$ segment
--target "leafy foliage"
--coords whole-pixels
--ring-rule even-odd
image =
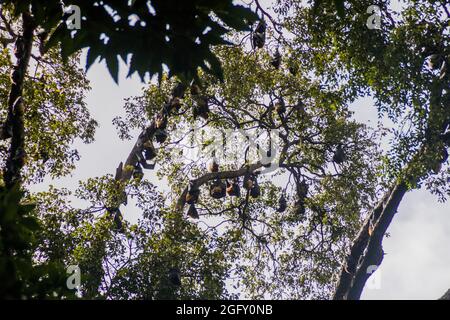
[[[191,93],[187,92],[182,100],[182,109],[169,118],[168,129],[173,134],[158,150],[157,162],[160,166],[158,174],[168,179],[172,190],[172,201],[176,202],[188,180],[200,177],[205,173],[210,154],[204,153],[192,159],[177,154],[189,154],[189,149],[201,150],[218,136],[207,130],[234,128],[250,133],[258,127],[279,129],[283,139],[280,149],[283,153],[279,171],[258,178],[263,194],[259,199],[251,199],[244,193],[241,198],[212,199],[209,195],[208,184],[202,186],[200,199],[196,206],[201,219],[198,225],[207,234],[217,234],[228,248],[226,260],[233,263],[234,274],[239,280],[234,283],[236,289],[254,298],[275,297],[325,297],[331,288],[330,279],[340,262],[341,255],[358,228],[362,213],[372,207],[376,185],[379,181],[377,162],[371,160],[378,157],[377,148],[371,141],[373,137],[368,128],[352,121],[345,103],[347,98],[344,92],[322,88],[302,70],[303,66],[293,61],[291,65],[300,70],[295,76],[288,73],[287,65],[275,71],[270,64],[270,56],[264,51],[249,54],[238,48],[217,47],[216,53],[223,63],[225,81],[221,82],[205,74],[200,74],[200,80],[210,103],[210,113],[207,122],[194,118],[192,112],[196,102]],[[151,85],[142,96],[129,100],[126,105],[127,119],[115,120],[122,136],[127,138],[127,130],[144,127],[146,122],[136,116],[147,113],[150,120],[168,96],[174,82],[164,77],[161,86]],[[310,191],[305,201],[306,213],[298,213],[296,205],[298,198],[296,187],[299,180],[307,181]],[[220,171],[236,170],[252,162],[238,154],[236,158],[221,159]],[[330,163],[335,146],[344,143],[349,161],[337,168]],[[282,96],[288,111],[282,116],[276,113],[271,102],[275,103]],[[279,194],[286,194],[289,203],[287,212],[277,212]],[[296,111],[295,107],[300,100],[304,103],[304,110]],[[198,130],[204,130],[204,139],[199,139]],[[312,266],[323,265],[320,270]]]
[[[84,100],[86,92],[91,89],[83,71],[78,67],[79,55],[72,58],[64,65],[56,50],[51,50],[40,60],[35,61],[36,66],[33,74],[26,78],[24,86],[24,97],[26,101],[25,127],[26,141],[25,140],[27,159],[24,175],[27,181],[32,182],[42,181],[46,174],[56,177],[62,176],[74,169],[75,163],[79,158],[78,151],[72,148],[72,144],[77,138],[86,143],[92,142],[97,124],[91,117]],[[2,73],[0,84],[0,114],[2,119],[6,117],[8,93],[11,82],[6,72],[11,66],[10,50],[6,47],[0,59],[0,69]],[[0,163],[3,164],[6,159],[6,141],[0,141]]]
[[[227,273],[227,264],[223,258],[224,252],[215,245],[217,241],[200,233],[198,229],[187,221],[174,216],[171,212],[157,209],[162,207],[161,198],[150,183],[144,181],[139,185],[130,186],[127,191],[145,214],[136,224],[125,223],[125,229],[122,233],[114,231],[112,219],[98,213],[103,207],[93,206],[85,210],[72,209],[66,199],[68,194],[68,190],[59,190],[52,188],[48,192],[36,194],[35,198],[38,202],[40,217],[44,224],[44,232],[40,234],[40,259],[58,258],[69,264],[79,265],[82,273],[82,284],[81,293],[84,298],[111,299],[213,299],[230,297],[226,292],[224,281]],[[114,182],[109,176],[102,179],[94,179],[82,185],[78,191],[79,196],[83,198],[100,199],[99,192],[114,189]],[[175,286],[169,281],[168,270],[174,267],[180,268],[182,277],[182,287]]]
[[[0,290],[0,297],[3,299],[52,299],[73,297],[73,293],[69,291],[65,285],[66,279],[66,274],[62,264],[57,260],[48,260],[43,263],[39,263],[33,262],[33,254],[36,249],[37,243],[35,235],[42,229],[39,222],[33,214],[34,205],[28,204],[20,204],[23,194],[17,187],[10,190],[0,187],[0,281],[2,284]]]
[[[431,53],[448,60],[448,37],[444,31],[448,18],[438,2],[414,1],[398,17],[387,7],[382,7],[388,19],[380,30],[366,30],[365,25],[367,18],[365,1],[315,1],[316,6],[306,6],[300,1],[279,2],[276,10],[284,17],[281,25],[290,37],[277,34],[268,26],[266,48],[250,49],[248,34],[234,33],[227,40],[242,44],[230,47],[225,39],[225,24],[238,30],[246,30],[255,17],[246,10],[227,1],[196,1],[192,2],[152,1],[153,7],[147,7],[147,2],[137,0],[131,5],[116,1],[76,2],[83,14],[82,29],[69,32],[60,22],[56,2],[50,1],[46,7],[35,0],[13,5],[17,16],[31,4],[35,16],[44,30],[54,31],[48,44],[48,66],[38,65],[37,74],[26,81],[25,93],[30,112],[26,114],[28,177],[66,174],[71,170],[70,142],[76,138],[91,142],[95,125],[84,105],[83,94],[88,85],[81,70],[70,73],[78,60],[62,64],[55,47],[60,42],[62,56],[66,58],[81,48],[89,47],[88,66],[99,57],[105,59],[112,75],[117,79],[118,56],[129,62],[130,72],[159,74],[159,84],[149,83],[141,96],[128,98],[124,107],[127,116],[113,119],[121,138],[128,139],[136,128],[145,133],[162,110],[167,120],[168,140],[155,142],[156,174],[164,180],[165,189],[161,190],[145,179],[119,180],[110,175],[83,180],[75,192],[53,188],[27,197],[35,203],[38,220],[29,218],[31,208],[20,206],[21,196],[15,191],[3,191],[1,206],[2,219],[2,257],[17,271],[1,270],[35,277],[33,265],[75,264],[80,266],[82,275],[81,297],[89,299],[210,299],[243,297],[258,298],[329,298],[334,288],[334,277],[363,221],[389,186],[407,177],[411,188],[425,184],[443,200],[448,192],[448,161],[441,153],[449,148],[438,139],[448,123],[448,74],[424,65]],[[212,154],[205,151],[219,140],[216,133],[228,128],[249,134],[274,129],[279,131],[280,147],[279,170],[265,175],[251,171],[261,190],[257,196],[242,188],[240,197],[212,198],[209,190],[220,181],[207,170]],[[354,120],[350,107],[358,98],[373,95],[380,115],[392,120],[395,129],[371,128]],[[233,175],[241,186],[248,169],[259,160],[245,151],[226,159],[219,159],[219,173]],[[42,289],[22,286],[33,279],[19,277],[7,286],[13,296],[50,298],[57,282],[50,282]],[[200,219],[188,216],[183,196],[191,180],[199,182],[199,200],[194,203]],[[177,81],[195,78],[197,84],[176,101],[180,107],[165,113]],[[387,152],[382,152],[377,143],[390,131],[392,139]],[[6,97],[10,81],[0,74],[0,95]],[[12,62],[6,49],[0,59],[0,67],[6,71]],[[125,220],[132,206],[141,213],[136,222]],[[111,217],[113,210],[122,212],[121,229]],[[180,284],[170,279],[169,270],[180,270]],[[208,105],[208,113],[198,117],[199,100]],[[282,56],[280,63],[273,64],[273,43]],[[69,201],[73,196],[82,201],[84,208],[74,207]],[[26,258],[25,268],[14,260],[16,256]],[[129,23],[128,17],[137,14],[136,23]],[[32,225],[37,221],[43,226],[38,232]],[[281,195],[287,208],[280,210]],[[340,161],[336,155],[337,150],[343,150]],[[8,251],[17,250],[18,255],[7,255]],[[11,236],[11,229],[19,235],[17,239]],[[65,297],[63,289],[55,295]],[[59,135],[58,143],[50,143]],[[200,152],[192,158],[192,150]]]
[[[345,0],[333,0],[331,1],[324,1],[327,2],[333,2],[336,11],[341,18],[344,17],[345,13]],[[324,8],[322,7],[321,7],[323,0],[315,0],[314,3],[313,7],[313,11],[316,15],[317,14]]]
[[[83,48],[88,48],[87,69],[98,59],[105,60],[109,71],[114,80],[118,82],[119,57],[129,65],[129,76],[136,71],[143,80],[148,72],[151,78],[154,74],[162,75],[164,65],[170,70],[170,74],[189,80],[196,76],[198,66],[218,77],[222,77],[220,63],[211,51],[210,46],[227,43],[222,36],[228,31],[224,24],[235,30],[249,30],[249,26],[258,17],[248,9],[229,0],[197,0],[193,1],[161,0],[148,2],[144,0],[126,1],[72,1],[64,4],[77,6],[81,9],[82,21],[81,29],[69,30],[65,22],[71,15],[62,11],[60,0],[45,1],[28,0],[19,2],[6,0],[5,4],[13,4],[16,15],[23,12],[30,6],[37,21],[46,32],[51,33],[46,47],[52,47],[60,43],[63,59]]]
[[[298,36],[292,45],[296,58],[312,69],[321,81],[340,86],[347,92],[356,95],[373,95],[380,115],[394,124],[391,147],[387,154],[387,168],[390,179],[398,178],[406,164],[410,163],[425,141],[434,140],[448,125],[448,92],[441,89],[448,87],[449,77],[443,72],[445,63],[430,69],[429,59],[432,54],[448,58],[448,37],[444,31],[449,18],[444,8],[446,4],[439,2],[415,1],[402,8],[401,14],[388,4],[378,4],[382,13],[381,29],[370,30],[363,27],[371,14],[366,13],[367,5],[366,1],[351,1],[344,19],[335,19],[331,3],[326,6],[327,10],[316,16],[305,9],[300,9],[297,14],[287,19],[287,28]],[[435,159],[440,158],[439,150],[414,168],[417,174],[425,169],[429,171],[422,180],[428,185],[439,186],[448,176],[448,170],[440,170],[438,175],[429,169]],[[432,188],[440,197],[444,197],[447,188]],[[306,53],[296,49],[307,44],[309,49]]]

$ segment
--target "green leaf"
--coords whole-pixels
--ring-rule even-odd
[[[119,66],[118,59],[116,55],[112,56],[109,56],[105,57],[108,70],[114,81],[118,84],[118,80]]]
[[[36,231],[36,230],[40,229],[40,226],[36,218],[32,217],[26,217],[21,221],[23,225],[27,228],[32,231]]]
[[[333,0],[339,17],[343,18],[345,15],[345,6],[344,1],[346,0]]]
[[[100,51],[97,46],[91,46],[88,50],[86,60],[86,65],[85,67],[86,71],[89,70],[89,69],[95,61],[96,61],[100,54]]]

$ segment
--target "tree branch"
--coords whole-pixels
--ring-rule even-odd
[[[259,162],[246,166],[245,166],[238,170],[232,171],[225,171],[214,173],[208,173],[196,179],[191,181],[197,188],[209,181],[217,179],[231,179],[243,176],[247,173],[251,173],[263,166],[261,162],[257,161]],[[186,187],[182,193],[177,202],[177,209],[182,211],[186,203],[185,198],[186,200],[186,195],[188,191],[188,187]]]
[[[153,169],[155,165],[151,164],[142,163],[142,156],[144,149],[144,143],[153,139],[157,129],[155,117],[148,126],[142,130],[124,164],[122,161],[116,169],[115,180],[121,182],[125,182],[131,179],[135,166],[141,163],[145,169]],[[175,107],[174,100],[183,97],[186,87],[180,83],[176,89],[172,92],[172,96],[168,103],[165,103],[164,105],[158,113],[157,117],[163,118],[167,120],[171,112]],[[126,196],[125,199],[119,199],[115,207],[119,207],[122,203],[126,202]]]
[[[369,267],[374,266],[378,267],[382,262],[384,254],[382,247],[382,241],[387,230],[394,216],[397,212],[400,203],[408,189],[407,185],[404,183],[399,183],[394,188],[390,194],[389,198],[383,209],[381,214],[371,232],[365,254],[362,259],[352,280],[352,284],[349,289],[347,296],[347,299],[356,300],[360,298],[362,291],[367,280],[371,274]]]

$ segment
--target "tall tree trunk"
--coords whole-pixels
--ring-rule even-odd
[[[449,135],[445,131],[450,123],[450,115],[448,107],[442,100],[444,85],[442,81],[435,79],[430,85],[430,112],[428,118],[428,126],[426,130],[426,137],[422,146],[403,170],[402,178],[390,189],[368,217],[361,228],[359,233],[353,242],[349,253],[344,262],[340,272],[336,288],[333,296],[333,300],[359,300],[366,282],[374,270],[381,264],[384,254],[382,247],[382,241],[403,197],[408,190],[408,180],[410,185],[414,185],[434,169],[434,164],[426,164],[434,154],[432,153],[436,146],[443,142],[448,146]]]
[[[382,241],[387,229],[396,213],[400,203],[408,189],[406,183],[400,182],[387,192],[383,199],[379,203],[366,220],[354,242],[341,270],[338,283],[333,298],[335,300],[359,299],[365,284],[372,273],[368,272],[370,266],[374,266],[378,267],[381,263],[383,258]]]
[[[23,85],[31,54],[33,40],[34,24],[32,17],[29,13],[22,14],[22,34],[17,37],[14,54],[16,58],[16,62],[12,69],[11,78],[12,83],[8,98],[8,114],[4,129],[4,136],[11,137],[11,142],[3,174],[5,185],[8,189],[14,185],[21,182],[21,170],[24,164],[25,157],[24,144],[24,121],[23,116],[24,112],[23,91]]]

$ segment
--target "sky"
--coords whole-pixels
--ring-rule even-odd
[[[443,295],[450,287],[450,203],[438,203],[437,198],[425,190],[416,190],[408,193],[401,203],[398,212],[388,230],[390,237],[383,240],[383,247],[386,254],[381,267],[372,277],[372,282],[367,285],[361,299],[436,299]],[[53,181],[46,179],[43,183],[32,187],[33,191],[46,190],[50,183],[58,187],[64,187],[74,190],[77,186],[79,181],[109,173],[113,175],[118,164],[126,159],[135,141],[121,141],[112,123],[113,118],[124,113],[123,107],[125,98],[141,94],[143,85],[138,77],[126,78],[126,67],[122,64],[120,69],[119,86],[113,81],[103,63],[95,63],[86,75],[91,82],[92,89],[87,95],[86,99],[91,115],[99,122],[94,143],[86,145],[77,141],[74,146],[82,157],[72,175]],[[378,120],[376,110],[370,99],[361,99],[351,106],[355,113],[355,118],[361,122],[375,125]],[[133,223],[138,217],[138,211],[133,209],[132,203],[122,210],[126,218]],[[145,177],[159,186],[164,186],[151,171],[145,170]],[[83,205],[79,200],[74,199],[74,206]],[[133,137],[137,138],[137,131]]]

